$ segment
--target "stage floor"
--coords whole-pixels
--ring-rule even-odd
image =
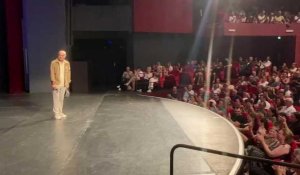
[[[18,96],[0,95],[0,175],[14,175],[18,174],[27,175],[169,175],[169,158],[171,147],[178,143],[194,145],[234,153],[243,154],[243,145],[234,127],[221,117],[205,109],[184,103],[165,99],[146,97],[135,94],[110,92],[101,94],[74,94],[65,100],[65,112],[69,117],[64,120],[52,120],[52,94],[33,94]],[[190,150],[178,149],[175,153],[175,174],[183,175],[234,174],[241,164],[240,160]]]

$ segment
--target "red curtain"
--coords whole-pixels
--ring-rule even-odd
[[[7,33],[8,60],[9,88],[9,93],[15,94],[24,92],[24,69],[23,54],[22,31],[22,0],[5,0],[6,19]]]

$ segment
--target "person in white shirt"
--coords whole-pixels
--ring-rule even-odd
[[[264,105],[264,109],[269,110],[270,110],[271,106],[271,104],[267,101],[265,96],[263,95],[265,94],[259,94],[259,100],[257,102],[256,106],[262,105],[263,107]]]
[[[279,111],[280,114],[281,112],[286,114],[287,116],[291,116],[295,111],[296,113],[296,110],[294,106],[293,105],[293,99],[289,97],[290,98],[285,98],[285,106],[282,107]]]

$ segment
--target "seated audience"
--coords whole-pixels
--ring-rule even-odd
[[[300,23],[300,11],[296,14],[292,14],[291,12],[287,11],[282,12],[281,10],[273,11],[272,11],[268,13],[264,10],[262,10],[258,13],[257,14],[255,9],[255,11],[248,11],[247,14],[244,10],[236,11],[232,10],[229,15],[224,15],[227,16],[226,22],[233,23],[254,23],[265,24],[269,23],[274,24],[285,24],[296,23]]]

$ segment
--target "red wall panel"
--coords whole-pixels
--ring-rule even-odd
[[[224,35],[227,36],[293,36],[300,35],[300,24],[287,24],[289,25],[283,24],[262,24],[242,23],[224,23]]]
[[[296,36],[295,52],[295,62],[298,64],[296,65],[300,65],[300,36]]]
[[[134,0],[134,32],[149,32],[170,33],[193,33],[193,0]]]

